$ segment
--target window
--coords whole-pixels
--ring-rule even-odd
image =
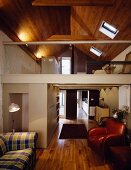
[[[102,51],[101,51],[94,47],[91,47],[90,50],[91,52],[98,56],[101,56],[102,55]]]
[[[117,29],[113,26],[104,21],[103,21],[99,29],[99,31],[103,33],[112,39],[116,36],[119,31],[118,29]]]

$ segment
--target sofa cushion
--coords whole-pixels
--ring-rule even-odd
[[[18,132],[14,133],[5,133],[4,136],[6,138],[7,142],[7,146],[9,151],[21,150],[27,148],[35,148],[36,141],[37,137],[37,133],[33,132]]]
[[[109,118],[106,122],[107,133],[108,133],[111,134],[109,133],[118,134],[124,134],[126,131],[126,126],[121,122],[112,118],[110,120]]]
[[[116,169],[117,170],[117,169],[120,170],[131,170],[131,148],[128,146],[116,146],[114,147],[110,147],[112,162],[113,162]]]
[[[6,139],[2,136],[0,136],[0,157],[3,155],[7,152],[7,148]]]
[[[105,135],[101,136],[103,135],[99,135],[97,136],[93,136],[87,139],[91,142],[89,142],[90,147],[94,150],[97,150],[99,153],[99,148],[103,147],[101,146],[104,138],[105,137],[107,136]]]
[[[30,148],[26,148],[28,149],[14,151],[10,151],[5,153],[6,154],[1,157],[0,158],[0,169],[8,169],[19,170],[24,169],[29,163],[30,158],[31,160],[32,153],[32,149]]]

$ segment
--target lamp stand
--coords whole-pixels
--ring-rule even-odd
[[[12,132],[15,133],[14,124],[14,118],[12,121]]]
[[[13,113],[16,112],[19,110],[20,110],[20,108],[18,104],[12,103],[11,103],[9,107],[9,112],[11,112],[12,114],[12,132],[14,133],[15,132],[14,125],[14,120]]]

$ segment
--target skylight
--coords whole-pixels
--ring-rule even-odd
[[[113,26],[104,21],[103,21],[99,29],[99,31],[103,33],[112,39],[116,36],[119,31],[118,29],[117,29]]]
[[[101,56],[102,55],[102,51],[101,51],[94,47],[91,47],[90,50],[91,52],[98,56]]]

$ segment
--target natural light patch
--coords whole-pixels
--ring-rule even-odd
[[[65,57],[63,58],[62,59],[62,74],[70,74],[71,72],[71,62],[70,57]]]
[[[99,31],[106,35],[112,39],[116,36],[119,31],[118,29],[117,29],[113,26],[104,21],[103,21],[99,29]]]
[[[98,56],[101,56],[102,55],[102,51],[101,51],[94,47],[91,47],[90,50],[91,52]]]

